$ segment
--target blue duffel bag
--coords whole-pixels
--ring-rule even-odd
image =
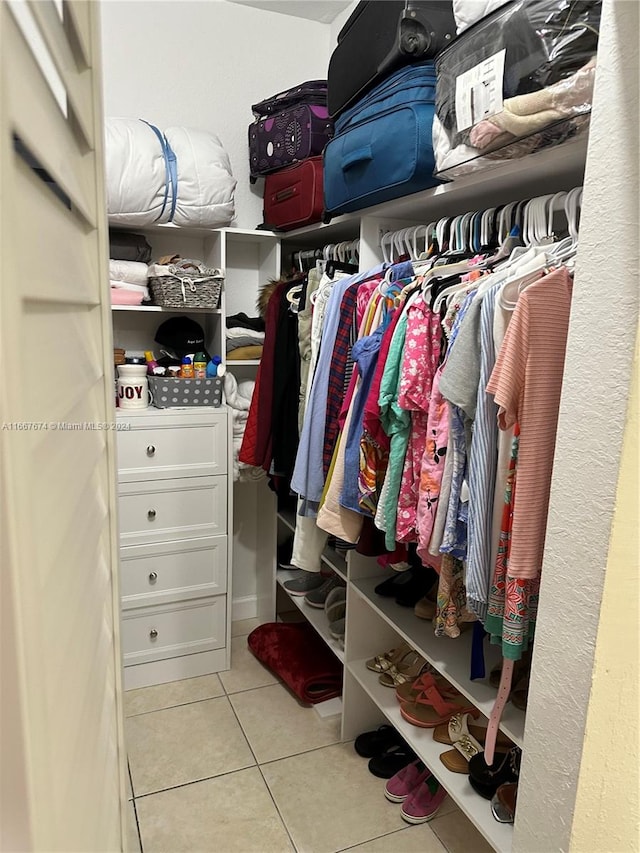
[[[324,194],[326,218],[363,208],[435,186],[440,182],[433,177],[434,161],[432,142],[432,124],[435,106],[436,74],[433,62],[423,62],[397,71],[369,93],[335,122],[335,136],[324,149]]]

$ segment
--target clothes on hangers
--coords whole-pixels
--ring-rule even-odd
[[[571,277],[562,263],[564,244],[558,252],[538,234],[541,217],[515,202],[501,209],[434,222],[429,259],[380,266],[359,274],[311,270],[297,296],[299,312],[291,311],[292,284],[277,285],[268,306],[263,360],[254,397],[258,433],[266,423],[269,436],[259,436],[252,458],[299,496],[292,564],[317,572],[327,534],[377,554],[381,535],[387,552],[411,545],[423,565],[439,572],[435,633],[457,638],[464,623],[479,619],[507,658],[516,660],[532,643],[571,293]],[[529,246],[517,248],[520,230]]]

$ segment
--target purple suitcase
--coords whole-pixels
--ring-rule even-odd
[[[315,80],[306,82],[291,89],[283,91],[252,106],[252,111],[255,117],[259,119],[297,105],[301,103],[322,105],[327,106],[327,93],[328,89],[326,80]]]
[[[256,119],[248,128],[250,171],[252,181],[261,176],[322,153],[325,146],[333,135],[333,121],[329,118],[326,103],[326,81],[310,81],[252,106]]]

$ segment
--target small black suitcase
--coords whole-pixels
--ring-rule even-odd
[[[330,59],[328,74],[328,101],[329,115],[334,119],[377,84],[402,65],[431,59],[453,40],[456,30],[451,0],[361,0],[339,33],[337,45]]]

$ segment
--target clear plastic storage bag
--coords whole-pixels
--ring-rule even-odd
[[[500,8],[461,34],[436,60],[437,77],[436,108],[433,135],[437,174],[443,178],[452,178],[562,142],[583,132],[587,127],[592,100],[602,0],[518,0]]]

